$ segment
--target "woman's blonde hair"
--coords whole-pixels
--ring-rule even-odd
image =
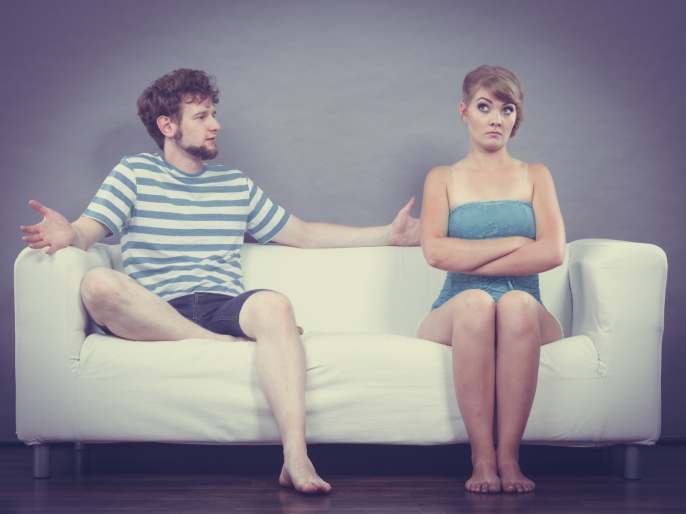
[[[495,66],[483,65],[467,74],[463,82],[462,95],[463,93],[463,102],[468,106],[472,100],[476,92],[482,87],[486,89],[501,101],[505,102],[512,103],[516,106],[516,115],[515,122],[510,137],[514,137],[523,119],[523,93],[521,83],[515,74],[503,67]]]

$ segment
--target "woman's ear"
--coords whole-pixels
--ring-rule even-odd
[[[467,117],[467,107],[465,103],[463,102],[461,102],[459,107],[461,115],[462,121],[467,122],[468,122]]]

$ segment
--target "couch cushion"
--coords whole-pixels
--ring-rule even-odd
[[[255,344],[250,342],[229,343],[205,340],[189,340],[173,342],[134,342],[94,334],[85,341],[76,379],[79,426],[83,440],[150,441],[228,443],[232,442],[279,443],[277,427],[257,380],[255,365]],[[453,391],[451,347],[421,340],[387,334],[313,332],[303,337],[307,358],[307,390],[308,442],[386,443],[395,444],[435,444],[468,441]],[[593,396],[579,391],[596,391],[599,400],[600,381],[593,345],[588,338],[575,337],[545,346],[542,350],[537,402],[546,408],[534,407],[532,426],[542,433],[554,425],[553,437],[564,439],[566,429],[572,430],[575,440],[586,440],[596,433],[600,418],[599,406],[592,402],[568,404],[564,408],[564,419],[551,415],[550,409],[559,409],[559,403],[545,400],[550,394],[549,382],[568,391],[571,398]],[[585,423],[572,423],[583,418]]]

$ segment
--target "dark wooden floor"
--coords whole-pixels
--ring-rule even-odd
[[[614,474],[610,450],[580,449],[524,446],[521,453],[522,468],[538,484],[535,492],[522,495],[480,495],[464,491],[463,484],[469,473],[469,459],[467,446],[431,447],[427,448],[345,445],[312,445],[310,454],[321,473],[335,488],[326,496],[306,497],[277,485],[280,460],[279,447],[231,447],[148,444],[90,445],[86,452],[75,452],[72,445],[53,446],[52,479],[32,479],[32,449],[19,445],[0,445],[0,512],[101,513],[193,513],[216,512],[261,513],[373,513],[404,514],[468,512],[551,513],[686,513],[686,444],[667,444],[643,448],[643,479],[629,482]]]

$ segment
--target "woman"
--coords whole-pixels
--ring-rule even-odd
[[[506,147],[508,139],[516,134],[523,117],[523,95],[520,82],[513,73],[501,67],[482,66],[465,76],[460,113],[470,133],[470,148],[466,158],[451,166],[439,166],[430,171],[425,182],[421,222],[421,242],[424,255],[429,265],[449,272],[440,295],[418,328],[417,337],[452,346],[454,381],[458,405],[471,443],[473,474],[464,487],[471,492],[530,492],[536,485],[521,473],[518,462],[519,447],[535,395],[541,345],[561,339],[563,335],[560,323],[541,304],[537,274],[558,266],[563,262],[565,250],[564,226],[550,172],[542,164],[528,164],[509,156]],[[497,413],[497,451],[493,441],[494,408]]]

